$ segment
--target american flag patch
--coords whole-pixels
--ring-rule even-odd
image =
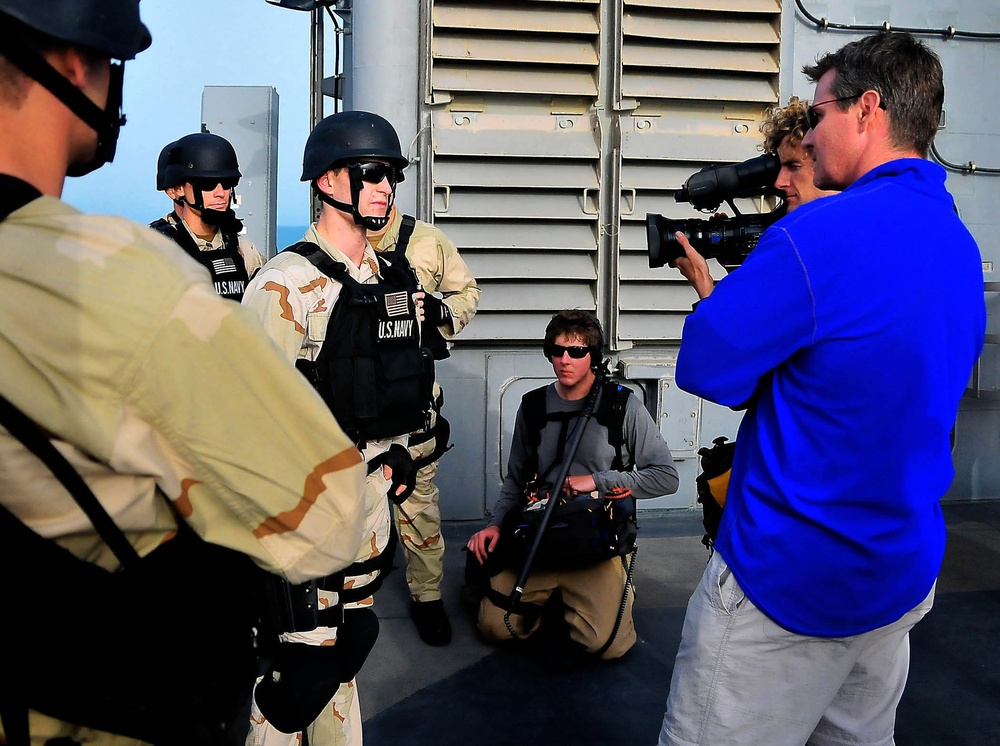
[[[385,301],[387,316],[390,318],[396,316],[404,316],[408,314],[408,294],[405,290],[400,292],[391,293],[385,294]]]
[[[214,272],[218,275],[229,273],[237,271],[235,263],[232,258],[226,257],[224,258],[211,260]]]

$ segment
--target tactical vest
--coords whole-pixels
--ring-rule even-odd
[[[537,449],[541,441],[541,432],[549,421],[557,421],[562,423],[558,449],[558,460],[561,461],[562,451],[566,440],[568,423],[579,416],[579,412],[560,412],[550,413],[546,411],[546,392],[550,386],[544,386],[528,392],[522,397],[521,410],[525,419],[529,462],[525,465],[529,474],[534,474],[539,469]],[[614,448],[616,454],[610,466],[612,470],[621,471],[625,469],[622,453],[624,442],[623,426],[628,397],[632,394],[631,389],[609,381],[604,383],[600,401],[594,414],[594,420],[607,428],[609,444]]]
[[[201,250],[187,229],[164,218],[160,218],[148,226],[170,238],[182,248],[193,258],[209,270],[217,295],[239,302],[242,298],[249,280],[244,261],[238,249],[239,243],[238,234],[220,229],[222,233],[223,245],[222,249]]]
[[[400,436],[428,427],[433,396],[434,363],[432,353],[421,345],[421,335],[413,295],[419,288],[415,274],[401,252],[393,252],[391,263],[376,253],[380,278],[378,284],[362,284],[351,277],[345,265],[335,260],[313,243],[301,242],[285,249],[301,255],[343,287],[329,318],[322,346],[316,361],[299,360],[296,365],[322,396],[343,430],[356,442]]]

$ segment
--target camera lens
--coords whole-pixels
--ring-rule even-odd
[[[662,267],[685,255],[684,250],[674,236],[677,231],[684,233],[694,248],[706,259],[717,258],[724,266],[738,266],[756,245],[761,235],[768,226],[784,214],[784,210],[767,213],[738,215],[733,218],[716,217],[706,220],[693,218],[689,219],[673,220],[657,214],[647,213],[647,249],[650,268]]]

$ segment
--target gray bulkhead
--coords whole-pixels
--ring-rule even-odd
[[[613,373],[641,395],[671,448],[682,479],[678,494],[641,503],[643,508],[694,508],[698,449],[721,435],[735,437],[740,414],[690,396],[673,385],[673,366],[685,317],[696,297],[676,269],[647,267],[645,214],[707,218],[673,197],[686,178],[707,164],[739,162],[759,154],[759,126],[769,106],[786,103],[790,95],[812,98],[812,87],[800,72],[802,65],[867,32],[820,27],[834,25],[999,32],[1000,14],[992,0],[953,0],[945,6],[929,0],[888,0],[872,3],[759,0],[528,0],[500,3],[452,0],[366,0],[354,4],[341,0],[334,6],[344,30],[344,108],[377,111],[393,121],[412,162],[397,196],[401,208],[439,226],[455,241],[483,289],[479,313],[438,368],[455,446],[442,460],[437,480],[445,519],[481,519],[498,495],[515,413],[522,393],[551,380],[551,369],[538,343],[550,314],[567,307],[596,311],[606,328]],[[1000,168],[1000,102],[991,94],[1000,65],[998,40],[940,33],[923,35],[944,62],[947,94],[937,153],[950,164],[948,185],[983,252],[991,337],[955,425],[956,479],[947,499],[1000,498],[1000,335],[996,323],[1000,222],[999,180],[989,167]],[[906,256],[884,270],[887,282],[906,282]],[[763,209],[753,200],[741,200],[742,212]],[[860,272],[864,258],[844,256]]]

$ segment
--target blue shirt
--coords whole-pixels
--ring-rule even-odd
[[[675,374],[679,387],[727,407],[750,403],[740,427],[727,501],[716,547],[752,602],[778,624],[798,634],[840,638],[892,623],[924,599],[935,581],[943,557],[945,533],[939,502],[953,478],[949,435],[985,333],[985,308],[981,258],[974,240],[956,215],[941,166],[919,159],[900,159],[874,168],[842,193],[807,203],[769,228],[743,265],[725,278],[686,320]]]

